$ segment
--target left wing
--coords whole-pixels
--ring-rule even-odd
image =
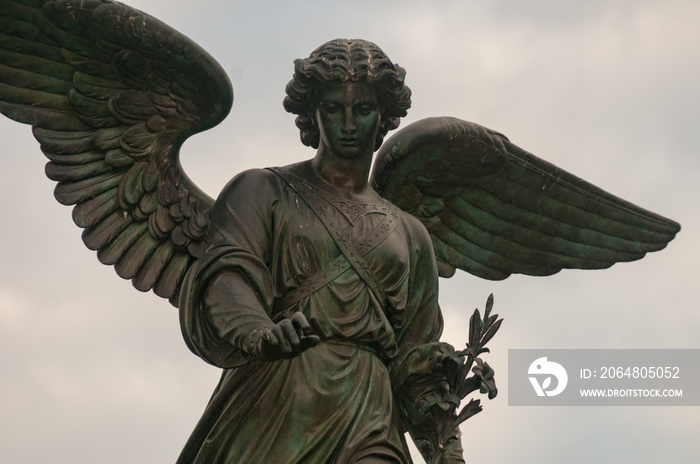
[[[450,277],[457,268],[486,279],[503,280],[513,273],[541,276],[554,274],[564,268],[595,269],[608,268],[617,262],[639,260],[648,252],[661,250],[680,230],[679,224],[621,199],[515,146],[504,136],[476,124],[449,117],[423,119],[408,126],[389,139],[378,152],[371,180],[374,187],[381,195],[421,220],[430,233],[439,263],[440,276]]]

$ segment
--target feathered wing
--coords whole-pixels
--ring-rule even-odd
[[[194,259],[203,253],[213,200],[201,191],[186,177],[179,162],[179,149],[187,137],[216,125],[229,113],[233,97],[231,85],[224,71],[207,53],[183,35],[138,10],[107,0],[3,0],[0,4],[0,111],[14,120],[33,125],[33,132],[49,162],[45,173],[58,183],[54,193],[60,203],[74,206],[73,219],[83,229],[83,240],[90,249],[97,250],[100,262],[114,266],[121,277],[131,280],[138,290],[152,291],[176,304],[181,280]]]
[[[380,194],[423,222],[432,236],[441,275],[448,277],[458,268],[480,277],[493,280],[504,279],[513,273],[541,276],[554,274],[564,268],[595,269],[607,268],[617,262],[638,260],[647,253],[663,249],[681,228],[677,223],[618,198],[515,146],[503,135],[475,124],[454,118],[427,118],[408,126],[389,139],[379,151],[372,175],[372,183]]]

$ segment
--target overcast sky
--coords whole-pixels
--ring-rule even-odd
[[[604,271],[568,271],[546,278],[516,276],[495,284],[461,273],[441,284],[441,300],[446,322],[445,340],[463,347],[469,314],[494,292],[496,311],[506,319],[486,358],[496,370],[501,394],[463,427],[466,456],[469,463],[696,463],[700,454],[700,407],[508,407],[507,351],[522,348],[700,348],[699,280],[700,148],[700,3],[694,0],[484,1],[230,1],[136,0],[129,2],[189,36],[217,58],[232,79],[236,95],[232,113],[222,125],[185,143],[182,156],[187,173],[214,198],[232,175],[249,168],[285,164],[312,157],[314,151],[299,144],[293,116],[284,112],[281,103],[294,59],[306,56],[322,42],[339,37],[371,39],[408,71],[407,82],[413,91],[413,107],[403,125],[424,117],[447,115],[473,121],[504,133],[517,145],[619,196],[680,222],[684,228],[666,250]],[[189,352],[181,338],[176,310],[164,300],[135,290],[85,248],[66,208],[52,198],[53,183],[42,174],[45,160],[27,127],[2,119],[1,123],[0,206],[3,212],[0,270],[0,463],[147,464],[174,462],[200,415],[220,373]]]

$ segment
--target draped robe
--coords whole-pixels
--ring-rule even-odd
[[[363,462],[411,463],[404,438],[405,426],[392,392],[392,372],[401,356],[417,345],[438,341],[442,328],[442,319],[437,301],[437,272],[430,235],[417,219],[398,210],[398,225],[363,257],[387,294],[383,303],[352,266],[290,307],[283,307],[284,297],[342,256],[340,247],[309,204],[277,174],[269,170],[254,170],[241,173],[226,186],[213,209],[208,252],[188,271],[180,300],[182,333],[190,349],[206,361],[224,369],[222,378],[180,457],[178,464],[201,463],[349,464]],[[301,182],[315,190],[331,220],[337,222],[353,245],[382,228],[380,223],[393,208],[386,200],[373,205],[351,200],[320,179],[306,175]],[[319,344],[294,357],[271,361],[259,360],[250,348],[250,335],[296,313],[301,310],[322,340]],[[229,280],[232,299],[209,304],[206,295],[211,283],[222,275]],[[301,172],[298,164],[281,169],[290,173]]]

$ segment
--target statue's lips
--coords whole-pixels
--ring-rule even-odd
[[[352,146],[357,145],[358,141],[356,138],[344,138],[339,140],[342,145]]]

